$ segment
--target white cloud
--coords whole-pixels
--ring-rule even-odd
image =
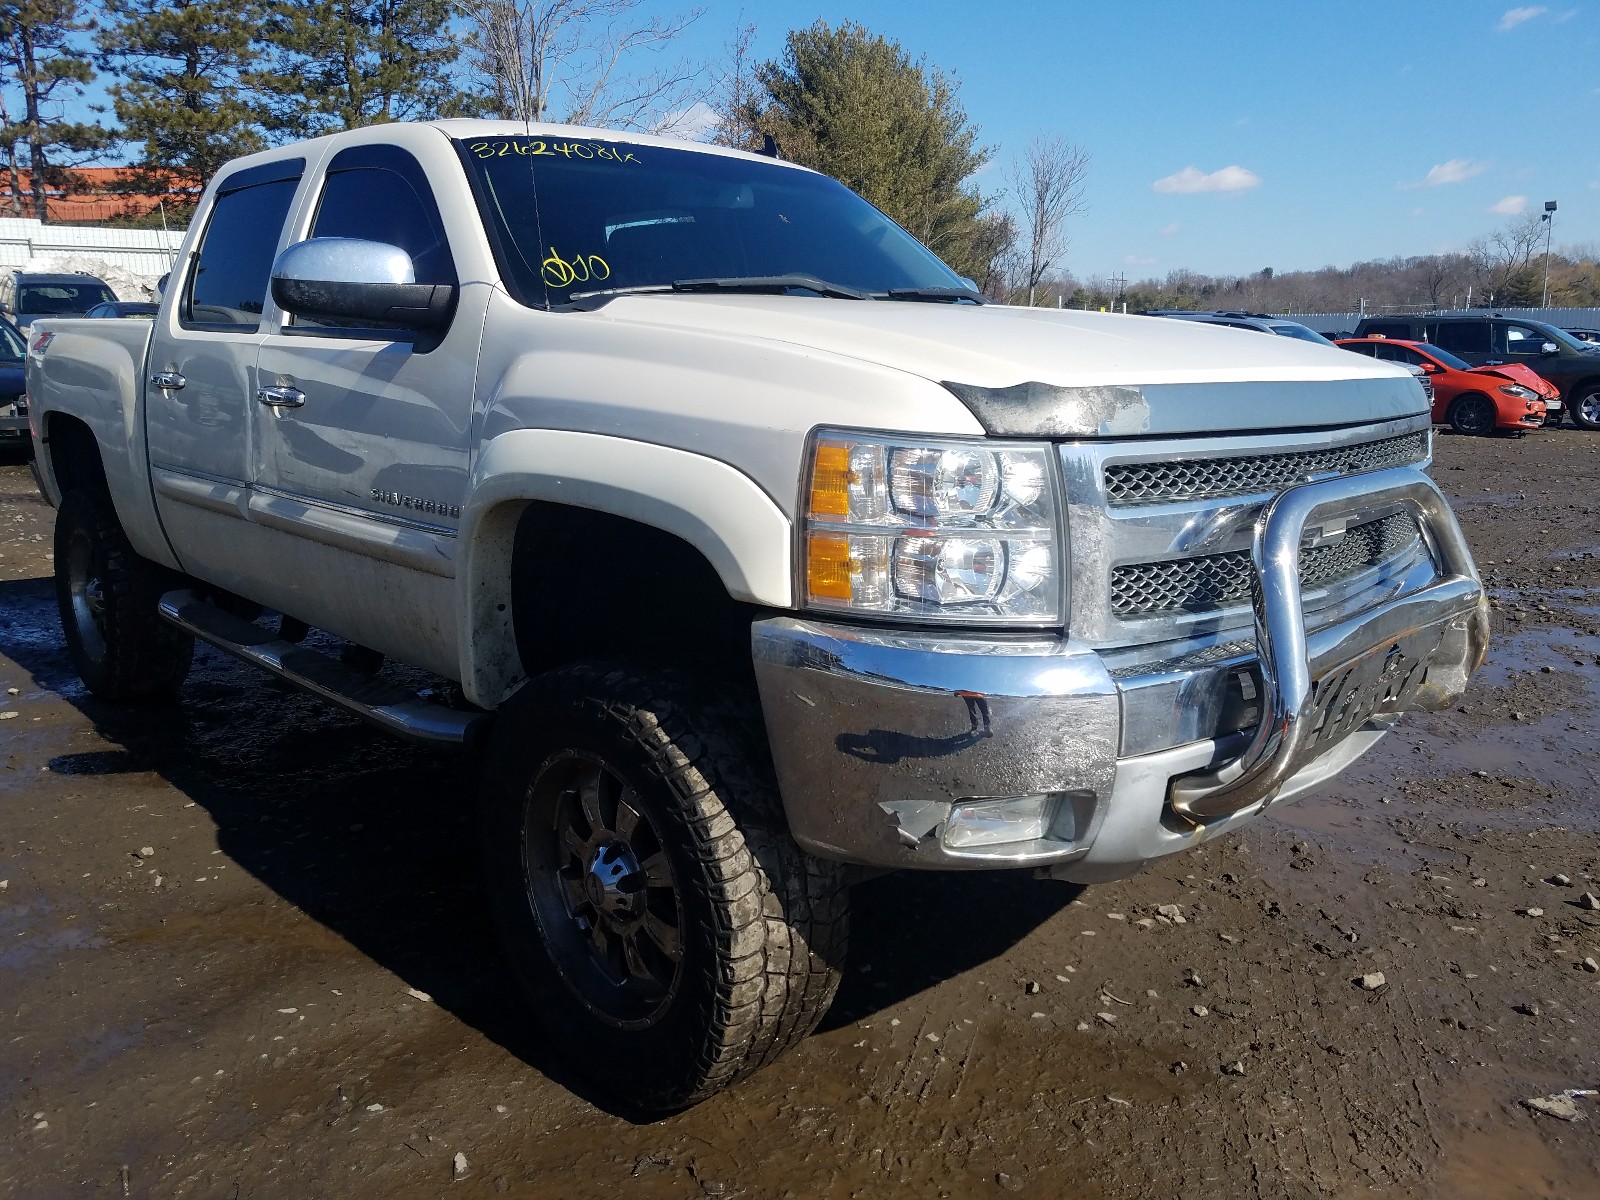
[[[1155,265],[1159,260],[1153,257],[1131,254],[1124,256],[1123,261],[1125,265],[1132,266],[1146,267]]]
[[[1410,215],[1415,218],[1425,215],[1425,208],[1421,206],[1411,209]]]
[[[1464,159],[1452,159],[1432,167],[1422,180],[1400,183],[1400,188],[1405,190],[1459,183],[1476,176],[1487,170],[1490,164],[1486,161],[1479,161]]]
[[[715,128],[719,119],[715,110],[705,103],[698,101],[686,109],[668,114],[658,132],[662,135],[690,140],[704,140]]]
[[[1519,215],[1525,211],[1527,204],[1527,197],[1523,195],[1509,195],[1492,205],[1488,211],[1500,215]]]
[[[1507,10],[1500,19],[1496,27],[1499,32],[1506,32],[1519,25],[1543,15],[1549,10],[1544,6],[1519,6]]]
[[[1174,174],[1155,181],[1152,185],[1153,190],[1159,193],[1176,194],[1192,194],[1214,192],[1238,192],[1248,190],[1261,184],[1260,177],[1253,172],[1238,165],[1230,165],[1210,173],[1205,173],[1191,165]]]
[[[1166,237],[1174,236],[1180,231],[1181,227],[1180,222],[1174,221],[1159,229],[1159,236]]]

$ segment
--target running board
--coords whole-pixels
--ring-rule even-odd
[[[398,685],[353,671],[334,659],[279,637],[273,632],[228,613],[196,596],[191,590],[183,589],[164,594],[159,603],[159,614],[170,623],[217,648],[339,706],[388,731],[416,741],[436,745],[469,746],[490,715],[478,710],[459,711],[429,700]]]

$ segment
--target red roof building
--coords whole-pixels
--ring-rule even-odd
[[[201,189],[184,184],[178,177],[172,177],[164,195],[134,194],[131,189],[141,187],[149,176],[131,167],[85,167],[64,171],[62,184],[49,184],[46,188],[48,220],[55,223],[86,224],[123,217],[136,217],[149,213],[163,200],[170,206],[174,204],[191,205],[198,199]],[[0,216],[17,216],[28,218],[36,216],[32,172],[24,168],[17,171],[19,185],[15,190],[8,173],[0,170]]]

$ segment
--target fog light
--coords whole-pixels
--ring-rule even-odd
[[[954,805],[943,835],[944,844],[952,849],[963,849],[1043,839],[1054,822],[1059,801],[1057,794],[1039,794],[1025,796],[961,801]]]

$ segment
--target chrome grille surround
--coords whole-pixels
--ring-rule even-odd
[[[1421,430],[1371,441],[1338,446],[1322,446],[1266,453],[1108,463],[1105,468],[1105,493],[1108,504],[1116,507],[1171,503],[1183,500],[1273,493],[1313,475],[1356,473],[1425,462],[1431,458],[1427,426]]]
[[[1097,650],[1169,643],[1232,631],[1242,637],[1252,628],[1248,591],[1248,557],[1256,516],[1281,488],[1301,481],[1298,476],[1251,493],[1126,506],[1111,504],[1107,483],[1115,468],[1276,459],[1314,466],[1339,458],[1348,463],[1376,463],[1373,470],[1388,466],[1388,451],[1370,449],[1398,443],[1427,447],[1431,424],[1426,413],[1347,429],[1226,436],[1064,442],[1059,444],[1070,537],[1070,637]],[[1153,564],[1172,564],[1221,556],[1242,567],[1243,589],[1236,581],[1222,585],[1223,601],[1208,608],[1119,612],[1113,584],[1126,569],[1143,570]],[[1367,569],[1320,584],[1305,597],[1308,608],[1345,609],[1344,601],[1389,575],[1409,569],[1426,548],[1416,542],[1373,578]],[[1359,511],[1341,514],[1350,527],[1366,526],[1399,510]],[[1338,543],[1332,530],[1312,543]]]
[[[1096,649],[1119,684],[1123,705],[1122,754],[1136,755],[1240,730],[1253,722],[1254,627],[1250,595],[1250,551],[1256,518],[1276,492],[1303,479],[1296,475],[1257,492],[1136,504],[1113,504],[1107,486],[1115,468],[1148,469],[1186,463],[1242,463],[1283,460],[1314,468],[1333,460],[1375,471],[1392,465],[1393,446],[1422,448],[1421,470],[1431,464],[1429,418],[1423,415],[1333,431],[1059,443],[1070,540],[1071,640]],[[1309,629],[1324,628],[1433,581],[1437,572],[1429,547],[1408,516],[1395,507],[1364,508],[1358,503],[1343,515],[1344,538],[1325,522],[1302,551],[1303,595]],[[1186,578],[1215,576],[1216,601],[1210,605],[1128,611],[1117,581],[1147,574],[1154,567]]]

